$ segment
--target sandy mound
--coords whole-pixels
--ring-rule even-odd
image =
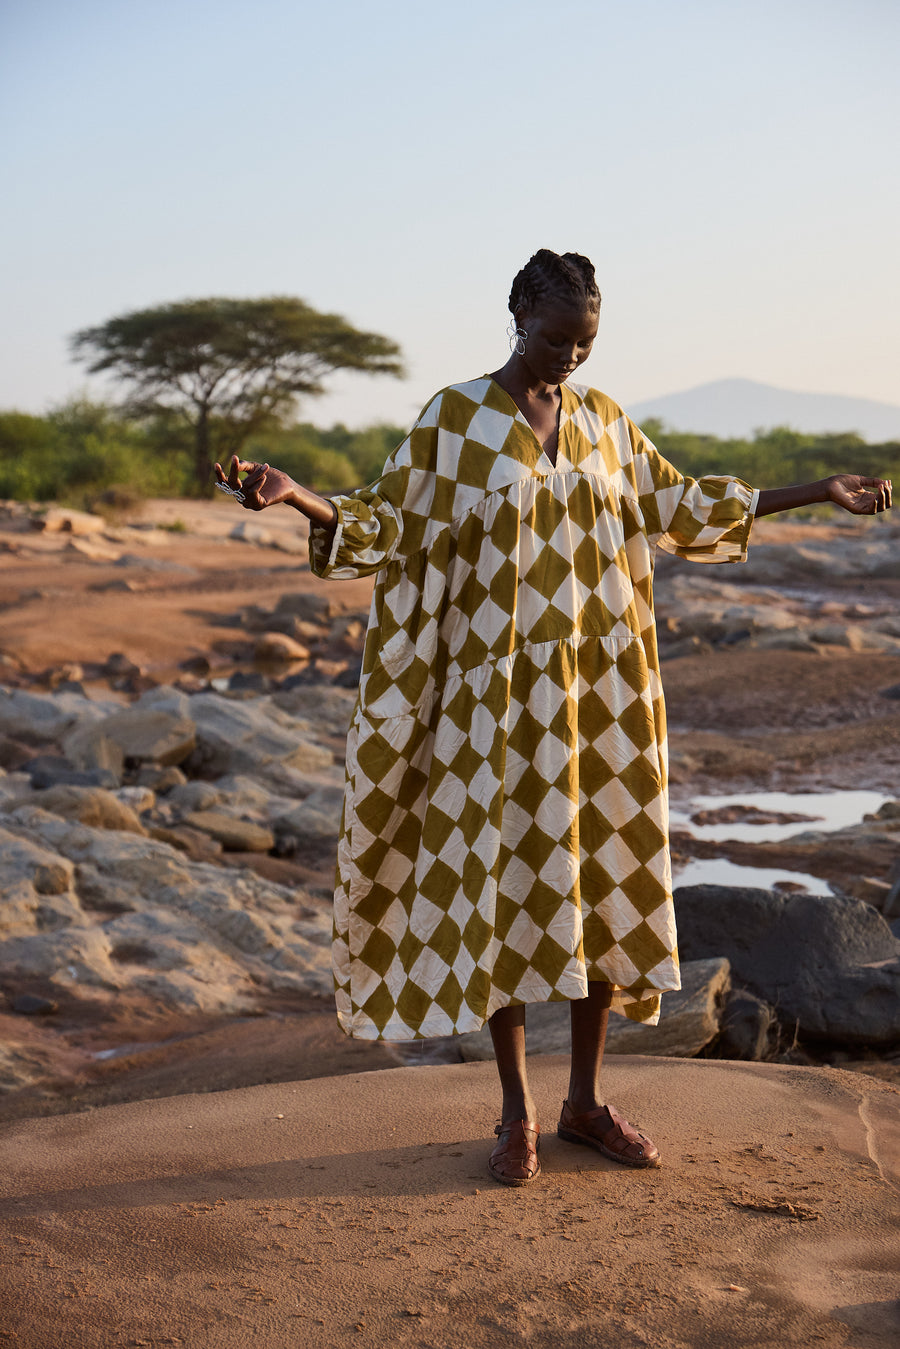
[[[632,1172],[555,1138],[554,1127],[567,1070],[562,1058],[534,1059],[533,1081],[545,1126],[542,1179],[523,1191],[493,1185],[485,1169],[497,1093],[492,1064],[400,1069],[139,1103],[9,1126],[0,1135],[4,1225],[3,1338],[32,1349],[171,1344],[266,1349],[313,1345],[494,1346],[518,1342],[555,1349],[648,1345],[661,1349],[830,1345],[867,1349],[895,1344],[899,1326],[893,1242],[900,1210],[900,1093],[877,1082],[835,1070],[628,1057],[608,1064],[609,1095],[660,1143],[665,1165],[655,1172]]]

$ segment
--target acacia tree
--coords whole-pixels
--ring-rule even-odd
[[[240,451],[249,435],[280,422],[294,409],[298,396],[324,393],[323,379],[339,368],[403,376],[399,346],[384,336],[357,330],[339,315],[319,313],[298,298],[277,296],[253,300],[218,298],[184,301],[129,313],[76,333],[72,339],[73,357],[87,362],[90,373],[110,371],[132,387],[127,406],[136,416],[172,411],[192,429],[195,488],[201,493],[211,491],[213,459],[221,461]]]

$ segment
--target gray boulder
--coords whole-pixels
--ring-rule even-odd
[[[254,773],[271,765],[297,769],[306,774],[333,764],[333,753],[313,741],[308,723],[298,720],[280,708],[268,697],[246,700],[233,700],[214,693],[200,693],[190,699],[190,713],[197,730],[197,755],[205,775],[216,777],[234,773]]]
[[[0,851],[3,861],[0,871],[0,941],[15,935],[28,935],[41,925],[40,910],[54,907],[54,896],[58,907],[73,917],[78,911],[70,896],[75,870],[72,862],[40,844],[6,829],[0,828]]]
[[[77,693],[61,692],[47,696],[39,695],[20,689],[0,689],[0,733],[24,739],[33,744],[44,744],[58,741],[63,734],[77,723],[101,719],[112,711],[120,710],[118,705],[110,703],[96,703]]]
[[[769,544],[757,543],[751,550],[746,563],[740,568],[738,581],[759,584],[779,584],[800,578],[839,577],[856,574],[855,560],[846,547],[838,548],[820,543],[804,544]]]
[[[187,717],[159,706],[128,708],[103,719],[93,728],[96,735],[117,745],[125,759],[151,762],[165,766],[181,764],[195,748],[195,724]]]
[[[252,1009],[268,991],[331,995],[331,913],[299,892],[267,881],[252,872],[193,862],[157,839],[93,828],[26,805],[0,819],[0,966],[16,974],[48,980],[60,991],[90,989],[90,997],[111,998],[124,989],[139,992],[173,1008],[186,1011],[231,1012]]]
[[[866,903],[848,898],[783,893],[759,889],[705,885],[679,888],[674,894],[680,950],[686,960],[725,956],[730,963],[734,980],[774,1007],[781,1022],[804,1037],[857,1046],[900,1044],[900,944],[879,912]]]
[[[346,736],[357,702],[357,692],[331,685],[307,685],[273,693],[273,702],[284,711],[306,721],[313,726],[316,732],[338,737]]]
[[[91,721],[85,724],[76,724],[62,738],[62,749],[72,763],[84,771],[106,771],[121,782],[124,763],[124,755],[121,747],[115,740],[104,735],[100,728],[100,722]]]
[[[211,783],[199,780],[185,782],[174,787],[166,794],[166,805],[170,807],[177,813],[185,814],[195,811],[209,810],[220,805],[223,799],[223,792],[216,786]]]
[[[249,543],[262,547],[275,547],[275,535],[263,526],[253,521],[241,521],[234,526],[229,536],[232,539]]]
[[[757,644],[760,649],[798,651],[821,655],[825,654],[824,646],[815,644],[806,634],[797,630],[774,630],[762,633],[758,639]]]
[[[307,622],[324,623],[335,615],[335,606],[331,597],[318,591],[312,592],[297,592],[283,593],[276,605],[276,613],[282,615],[290,615]]]
[[[144,692],[133,705],[133,709],[145,710],[150,708],[166,711],[179,717],[190,718],[191,696],[181,690],[169,685],[158,685]]]
[[[900,875],[892,883],[890,890],[884,899],[882,912],[886,920],[891,921],[900,919]]]
[[[289,846],[291,842],[296,846],[311,841],[337,840],[340,830],[344,792],[340,786],[315,788],[305,799],[292,809],[274,820],[275,831],[282,846]]]
[[[217,779],[214,785],[220,796],[220,800],[226,803],[231,810],[238,810],[251,817],[271,820],[293,804],[293,797],[279,795],[257,779],[246,775],[234,774]],[[207,808],[198,806],[197,809]]]
[[[811,641],[821,644],[846,647],[854,651],[873,650],[896,650],[899,644],[897,639],[887,634],[852,623],[835,623],[816,624],[808,630]]]
[[[98,786],[106,788],[118,788],[120,779],[119,774],[104,768],[95,767],[88,769],[78,767],[69,758],[49,753],[44,753],[34,757],[22,765],[22,771],[29,774],[31,788],[42,789],[59,785],[86,786]]]
[[[766,1058],[777,1036],[778,1027],[777,1018],[772,1008],[764,1001],[745,989],[734,989],[729,996],[722,1016],[718,1052],[720,1057],[741,1060],[758,1061]]]

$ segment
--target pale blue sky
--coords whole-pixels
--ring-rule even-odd
[[[407,382],[336,377],[332,396],[303,404],[300,416],[323,423],[409,422],[436,387],[495,368],[506,357],[506,301],[512,276],[537,247],[574,248],[593,258],[604,298],[599,339],[583,376],[625,404],[720,377],[741,376],[789,387],[900,402],[897,127],[900,7],[895,0],[620,0],[554,0],[460,0],[439,6],[423,0],[329,0],[7,0],[0,19],[0,106],[4,125],[2,250],[6,262],[0,358],[0,406],[37,411],[83,388],[103,396],[105,385],[67,360],[67,335],[129,309],[203,295],[293,294],[400,341],[411,373]]]

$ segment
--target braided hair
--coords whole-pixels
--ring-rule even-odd
[[[520,309],[529,312],[543,301],[550,299],[570,302],[574,305],[600,308],[601,299],[593,266],[587,257],[573,252],[559,255],[548,249],[539,249],[529,260],[525,266],[515,277],[509,297],[509,308],[514,317]]]

